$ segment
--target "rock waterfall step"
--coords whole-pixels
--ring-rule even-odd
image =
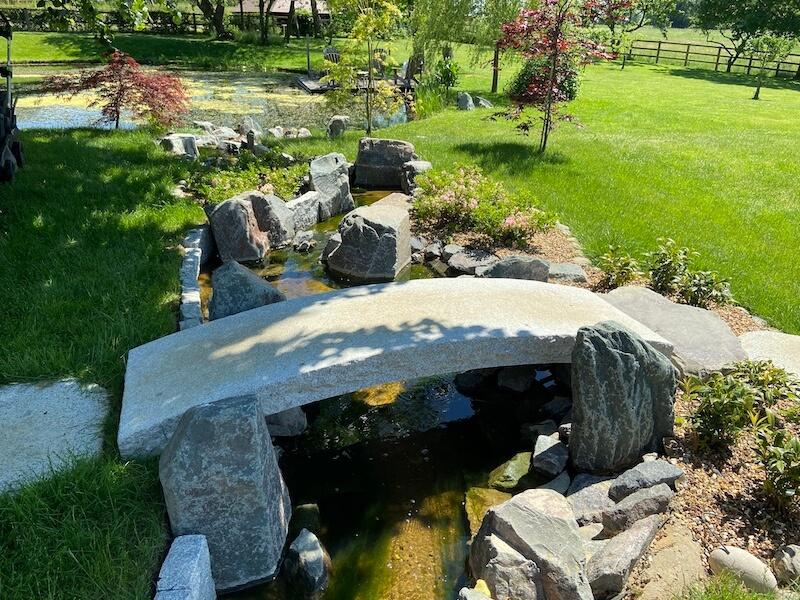
[[[164,449],[182,415],[192,407],[247,394],[257,394],[267,415],[378,384],[487,367],[570,362],[579,328],[611,319],[632,330],[667,355],[671,353],[671,344],[587,290],[532,281],[464,278],[420,280],[358,287],[264,306],[158,339],[129,352],[118,440],[123,457],[157,455]]]

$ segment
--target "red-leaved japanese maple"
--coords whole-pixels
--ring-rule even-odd
[[[84,92],[94,92],[96,96],[90,103],[91,107],[101,106],[101,117],[98,123],[113,123],[118,129],[123,111],[128,110],[137,118],[148,118],[159,124],[168,125],[175,124],[188,109],[188,97],[186,89],[178,76],[155,71],[147,72],[129,55],[115,49],[108,57],[108,63],[104,68],[82,70],[73,74],[53,76],[45,79],[40,91],[64,97],[71,97]]]
[[[542,128],[539,151],[544,153],[551,132],[557,120],[569,117],[559,113],[558,105],[573,97],[579,68],[596,59],[612,59],[613,55],[581,33],[580,27],[584,16],[583,6],[575,0],[542,0],[536,9],[523,9],[515,20],[503,25],[503,34],[500,42],[501,48],[518,50],[527,61],[527,68],[522,71],[524,79],[512,92],[511,98],[515,105],[505,116],[520,121],[517,128],[527,134],[532,126],[532,118],[523,116],[525,107],[531,106],[541,111]]]

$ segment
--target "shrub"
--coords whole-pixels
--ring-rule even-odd
[[[732,299],[728,280],[721,278],[718,273],[707,271],[686,271],[679,279],[677,285],[677,294],[682,302],[694,306],[705,308],[712,304],[724,305],[730,303]]]
[[[535,60],[527,60],[516,74],[508,85],[507,90],[509,97],[513,100],[525,99],[528,95],[531,82],[536,81],[542,70],[542,62]],[[565,72],[564,78],[560,85],[560,90],[564,97],[564,101],[572,101],[577,97],[580,86],[580,80],[578,68],[570,67]]]
[[[737,439],[742,429],[750,422],[754,409],[756,398],[751,387],[732,376],[716,373],[704,381],[696,377],[691,377],[684,381],[683,388],[685,398],[691,402],[697,402],[697,406],[688,420],[704,444],[710,447],[726,447]]]
[[[449,97],[449,92],[458,82],[460,74],[459,67],[451,58],[447,58],[438,62],[435,69],[434,74],[435,81],[445,90],[445,97]]]
[[[197,172],[192,179],[191,186],[201,197],[214,204],[222,202],[234,195],[251,190],[256,190],[274,194],[284,199],[289,199],[294,196],[308,170],[307,165],[301,163],[285,168],[277,166],[277,159],[272,154],[255,158],[252,154],[244,154],[238,159],[221,168]]]
[[[639,266],[639,262],[629,254],[623,251],[619,246],[613,245],[609,245],[608,250],[598,259],[598,266],[603,272],[603,277],[599,284],[602,289],[612,290],[630,283],[639,277],[641,273]]]
[[[792,400],[797,401],[800,397],[800,380],[783,369],[775,366],[771,361],[742,361],[734,364],[731,376],[753,388],[759,404],[765,407],[771,407],[783,400]]]
[[[775,429],[771,418],[768,424],[758,432],[756,449],[759,460],[766,472],[765,490],[776,498],[780,504],[785,504],[800,495],[800,438],[783,429]]]
[[[551,228],[555,221],[553,216],[536,208],[532,199],[523,195],[511,196],[501,184],[490,180],[477,166],[458,166],[452,171],[432,171],[424,174],[417,179],[419,189],[415,199],[413,211],[414,216],[423,226],[449,236],[459,232],[473,232],[485,235],[497,244],[512,246],[525,246],[532,234]]]
[[[653,290],[659,293],[668,295],[673,293],[688,270],[690,257],[692,253],[688,248],[678,246],[674,240],[667,238],[658,238],[659,245],[657,250],[648,254],[650,285]]]

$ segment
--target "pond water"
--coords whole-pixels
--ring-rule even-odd
[[[332,558],[332,574],[323,600],[452,600],[468,581],[466,564],[470,534],[464,506],[466,492],[472,486],[486,487],[489,471],[520,450],[530,450],[520,438],[519,401],[473,400],[457,391],[452,374],[410,382],[393,382],[305,406],[310,428],[301,436],[276,440],[284,450],[280,463],[294,505],[317,504],[320,517],[318,536]],[[340,215],[315,227],[316,249],[307,255],[288,250],[272,251],[268,265],[251,267],[290,297],[322,293],[344,285],[330,278],[318,260],[328,236],[342,219]],[[226,597],[239,600],[298,600],[279,577],[274,581]],[[357,205],[371,204],[391,192],[355,192]],[[414,267],[403,274],[406,279],[434,276],[424,267]],[[542,384],[535,397],[544,403],[555,392]],[[204,303],[211,294],[209,272],[202,275]],[[294,536],[300,526],[294,522]]]

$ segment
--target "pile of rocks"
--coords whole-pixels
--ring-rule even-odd
[[[581,266],[575,263],[552,263],[543,259],[522,255],[514,255],[500,258],[481,249],[466,247],[456,244],[446,244],[439,240],[429,240],[424,237],[419,236],[412,238],[412,261],[419,264],[426,264],[440,276],[452,277],[467,276],[499,278],[508,278],[561,283],[588,283],[588,276]]]
[[[552,413],[564,415],[560,428],[553,422],[542,422],[531,451],[519,454],[490,475],[490,485],[505,492],[519,491],[545,481],[535,489],[529,489],[488,510],[472,543],[469,561],[474,578],[485,582],[493,598],[610,598],[621,593],[634,566],[646,551],[665,519],[677,480],[684,474],[678,467],[652,453],[662,448],[662,440],[672,435],[673,403],[678,374],[667,358],[635,334],[613,323],[603,323],[580,329],[571,365],[572,406],[565,402]],[[521,391],[532,384],[521,370],[507,372],[502,378],[504,386]],[[474,589],[461,596],[476,598]]]

